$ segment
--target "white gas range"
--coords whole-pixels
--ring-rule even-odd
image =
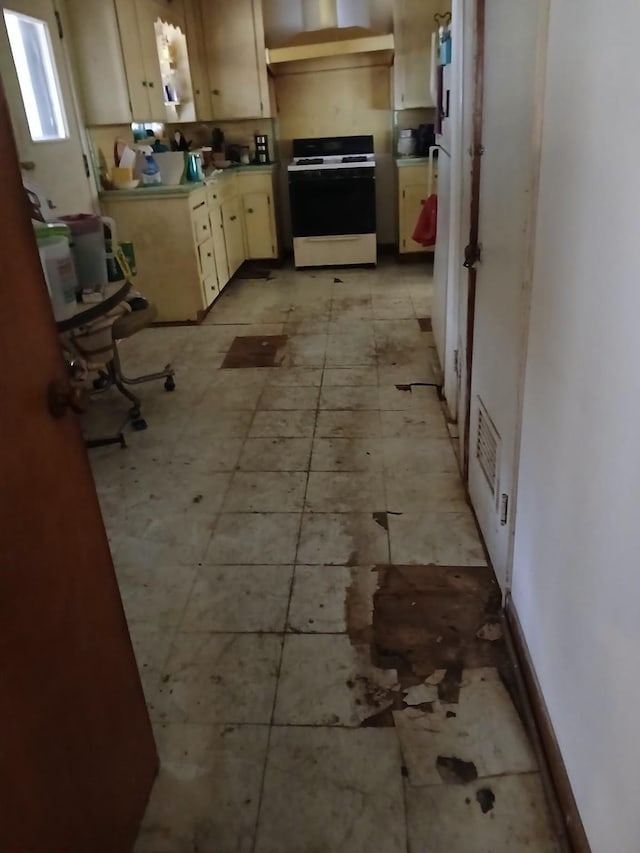
[[[353,136],[304,139],[294,139],[293,144],[293,161],[288,165],[290,198],[295,267],[375,264],[377,260],[376,236],[375,157],[372,136]]]

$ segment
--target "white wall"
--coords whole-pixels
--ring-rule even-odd
[[[640,647],[640,332],[640,55],[638,48],[640,5],[636,0],[610,0],[604,13],[601,0],[552,0],[530,334],[526,373],[513,580],[513,597],[594,853],[636,853],[640,848],[640,812],[638,794],[640,680],[637,660]]]

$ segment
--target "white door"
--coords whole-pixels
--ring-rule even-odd
[[[500,585],[507,590],[513,496],[516,478],[515,462],[520,413],[519,396],[526,327],[527,267],[536,173],[534,151],[539,32],[545,4],[521,0],[485,0],[484,93],[479,224],[479,238],[482,254],[477,270],[469,441],[469,493]]]
[[[65,51],[62,42],[62,30],[53,0],[6,0],[0,3],[3,13],[0,29],[0,73],[9,105],[20,160],[27,177],[38,184],[55,205],[57,214],[92,211],[95,194],[82,144]]]

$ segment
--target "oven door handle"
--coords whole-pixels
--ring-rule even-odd
[[[361,239],[362,235],[339,235],[335,236],[310,236],[305,238],[301,238],[309,242],[322,242],[351,241],[355,241]]]

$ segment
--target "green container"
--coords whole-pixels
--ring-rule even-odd
[[[115,282],[125,280],[125,275],[117,259],[110,250],[108,245],[107,265],[108,273],[108,278],[110,282]],[[123,253],[131,270],[132,275],[136,275],[137,271],[134,248],[132,242],[120,242],[119,246]]]

